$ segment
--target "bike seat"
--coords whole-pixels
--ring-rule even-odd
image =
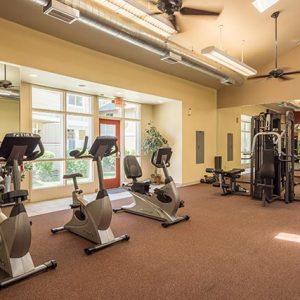
[[[80,173],[74,173],[72,174],[67,174],[62,177],[65,179],[71,179],[79,177],[83,177],[84,176]]]

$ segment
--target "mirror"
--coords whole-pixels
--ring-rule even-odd
[[[279,113],[284,117],[286,111],[293,111],[295,118],[295,134],[294,139],[295,151],[299,156],[300,152],[300,100],[294,100],[290,101],[286,101],[282,102],[257,105],[222,108],[218,109],[218,121],[217,144],[218,155],[222,156],[222,168],[226,170],[234,168],[242,168],[246,169],[250,167],[250,163],[249,154],[251,150],[251,118],[258,115],[262,112],[269,110]],[[233,134],[233,161],[227,161],[227,134]],[[300,163],[295,163],[295,170],[300,170]]]
[[[13,132],[18,132],[20,129],[20,71],[18,67],[14,66],[4,63],[0,63],[0,140],[1,142],[6,133]]]

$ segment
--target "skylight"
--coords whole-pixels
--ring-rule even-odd
[[[252,2],[252,3],[259,12],[262,13],[269,8],[278,2],[280,0],[256,0]]]

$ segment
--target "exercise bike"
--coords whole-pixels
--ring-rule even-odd
[[[126,234],[118,237],[115,237],[110,227],[112,216],[112,208],[111,203],[103,182],[103,176],[102,161],[103,157],[109,156],[116,153],[118,150],[115,137],[107,136],[98,136],[95,140],[89,151],[88,155],[85,155],[87,149],[88,137],[85,137],[84,145],[82,151],[72,150],[69,155],[77,159],[84,158],[91,158],[97,165],[99,184],[99,191],[94,201],[87,201],[83,196],[83,191],[78,187],[77,178],[83,175],[79,173],[64,175],[64,179],[73,179],[74,189],[72,196],[73,202],[70,206],[73,211],[73,215],[71,220],[68,223],[61,227],[51,229],[52,234],[60,231],[67,230],[88,240],[96,244],[95,246],[89,247],[83,250],[88,255],[121,241],[128,241],[130,237]]]
[[[132,179],[132,183],[123,186],[126,190],[130,192],[134,199],[134,203],[112,210],[116,213],[122,211],[162,221],[161,226],[167,227],[190,219],[188,215],[180,216],[176,215],[178,208],[182,207],[182,202],[179,197],[179,195],[174,182],[167,169],[170,165],[170,160],[172,153],[171,147],[159,148],[155,153],[153,153],[151,161],[154,166],[158,168],[162,168],[165,176],[165,185],[161,188],[156,188],[152,194],[150,191],[150,182],[148,181],[140,182],[136,179],[142,177],[142,170],[135,156],[128,155],[124,159],[124,168],[127,179]]]
[[[39,135],[28,133],[10,133],[5,136],[0,147],[0,162],[5,164],[1,171],[2,182],[0,200],[0,268],[10,276],[0,282],[0,289],[24,279],[51,269],[55,269],[57,265],[56,260],[51,260],[35,267],[29,252],[31,241],[31,222],[30,222],[24,206],[22,202],[28,199],[28,191],[20,188],[21,180],[20,167],[24,161],[32,161],[42,156],[44,152],[44,149]],[[7,207],[12,205],[12,209],[8,217],[1,211],[1,207]],[[13,190],[11,190],[11,182],[13,186]],[[35,150],[39,145],[39,150]]]

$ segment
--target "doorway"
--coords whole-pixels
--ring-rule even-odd
[[[116,188],[120,187],[120,120],[99,119],[99,134],[103,136],[115,136],[117,139],[117,145],[119,150],[116,154],[106,157],[104,157],[102,161],[104,178],[104,184],[107,189]]]

